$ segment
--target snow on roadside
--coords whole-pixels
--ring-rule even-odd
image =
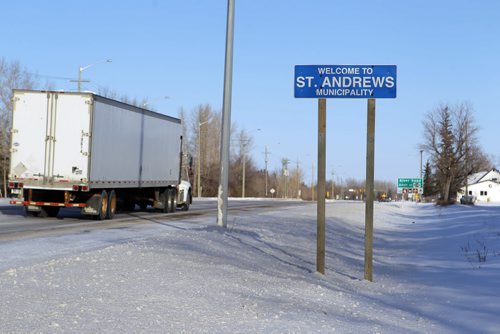
[[[500,324],[498,317],[500,289],[496,283],[500,273],[500,249],[495,248],[500,238],[500,208],[456,206],[444,209],[409,203],[376,203],[375,215],[374,283],[363,281],[363,261],[364,205],[356,202],[336,202],[327,204],[327,276],[315,274],[316,239],[316,206],[310,205],[265,211],[260,209],[238,215],[230,215],[227,231],[214,226],[214,218],[191,218],[173,223],[165,219],[152,226],[115,231],[95,231],[81,235],[37,239],[4,243],[0,250],[21,249],[31,260],[12,257],[0,269],[0,290],[2,294],[0,321],[2,332],[93,331],[232,332],[301,332],[446,333],[494,332]],[[462,246],[473,243],[481,239],[490,250],[485,263],[480,263],[468,257]],[[30,243],[42,246],[45,255],[29,253]],[[60,244],[88,245],[72,252]],[[58,251],[51,251],[51,243]]]

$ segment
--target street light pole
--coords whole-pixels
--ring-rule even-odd
[[[270,153],[267,148],[267,146],[265,146],[265,153],[264,151],[265,157],[265,196],[267,199],[268,195],[268,156]]]
[[[300,170],[299,168],[300,162],[298,157],[296,162],[297,174],[297,199],[300,199],[300,192],[301,194],[300,187]]]
[[[200,175],[201,173],[201,126],[209,122],[207,121],[203,122],[198,122],[198,146],[197,173],[197,195],[199,199],[201,196],[201,185],[200,187],[201,179]]]
[[[242,198],[245,198],[245,180],[246,174],[245,176],[246,168],[246,159],[245,142],[242,142],[242,164],[243,162],[242,171]]]
[[[331,173],[332,177],[332,190],[331,199],[335,199],[334,192],[334,172],[332,169]]]
[[[227,210],[229,174],[230,133],[231,113],[232,79],[233,61],[233,50],[234,28],[234,14],[235,8],[234,0],[228,0],[227,20],[226,39],[226,54],[225,59],[224,82],[223,107],[222,114],[222,123],[220,169],[220,179],[218,193],[218,211],[217,224],[222,227],[227,228]]]
[[[284,183],[284,193],[282,194],[283,198],[288,198],[288,165],[289,161],[287,158],[283,158],[282,161],[282,171]]]
[[[81,67],[79,67],[78,82],[78,92],[81,92],[81,88],[82,76],[83,68]]]
[[[246,136],[245,132],[242,132],[239,139],[240,143],[240,153],[242,157],[242,198],[245,198],[246,178],[246,148],[251,142],[251,136],[250,138],[248,134]],[[258,131],[262,131],[260,130],[262,129],[258,128],[250,132]]]
[[[422,180],[423,176],[422,163],[423,150],[420,150],[420,177]]]
[[[312,172],[311,185],[312,201],[314,201],[314,163],[312,163]]]

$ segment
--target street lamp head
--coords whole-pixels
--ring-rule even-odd
[[[111,63],[112,61],[111,59],[107,59],[105,60],[99,61],[83,67],[79,67],[80,72],[81,72],[91,67],[101,63]]]
[[[142,105],[143,109],[144,108],[148,105],[149,105],[153,102],[163,99],[168,99],[171,97],[167,96],[165,96],[161,98],[156,100],[150,101],[145,101]]]

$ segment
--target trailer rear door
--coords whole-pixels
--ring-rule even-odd
[[[32,188],[71,189],[73,184],[87,183],[88,173],[88,165],[91,107],[91,95],[53,92],[42,92],[20,91],[15,93],[13,120],[11,178],[24,180],[25,187]]]
[[[45,152],[45,143],[47,123],[47,112],[50,100],[47,98],[47,94],[22,92],[15,92],[13,100],[12,134],[11,163],[11,179],[37,178],[43,176],[45,160],[44,156]]]
[[[55,129],[54,142],[54,150],[52,153],[52,167],[50,174],[55,182],[87,183],[90,146],[90,126],[91,108],[92,100],[91,95],[69,94],[59,94],[55,93],[53,97],[56,106],[52,112],[52,117],[55,121],[52,128]]]

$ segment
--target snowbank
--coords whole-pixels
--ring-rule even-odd
[[[363,280],[364,204],[342,201],[327,204],[327,276],[315,274],[316,230],[316,205],[291,203],[291,207],[229,215],[227,231],[215,226],[215,217],[198,217],[172,222],[168,218],[124,230],[104,230],[76,235],[9,242],[0,245],[0,290],[2,294],[0,321],[2,332],[103,332],[144,332],[301,333],[355,333],[403,333],[422,332],[446,333],[497,332],[499,327],[500,267],[500,208],[493,206],[457,206],[441,209],[432,205],[405,203],[375,203],[374,284]],[[479,262],[482,246],[486,249],[485,262]]]

